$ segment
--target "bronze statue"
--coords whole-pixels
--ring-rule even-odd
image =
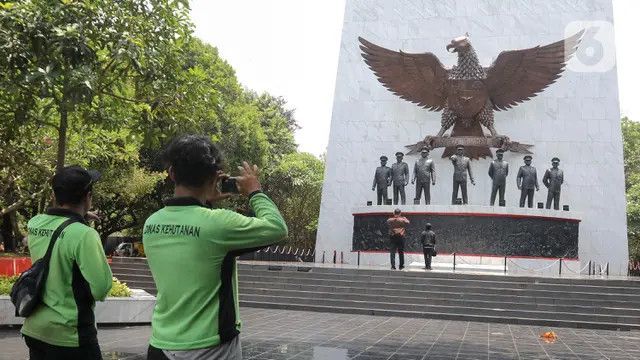
[[[475,183],[470,164],[470,159],[464,155],[465,153],[465,147],[461,145],[458,145],[456,154],[452,155],[450,158],[454,167],[452,200],[452,204],[456,204],[458,193],[458,188],[461,188],[462,194],[463,204],[468,204],[467,187],[467,171],[471,182],[475,187]]]
[[[407,163],[403,162],[404,153],[400,152],[396,152],[396,156],[397,162],[392,165],[392,173],[393,191],[394,195],[393,200],[394,205],[398,204],[399,197],[400,195],[402,205],[406,205],[406,200],[405,187],[409,181],[409,168]]]
[[[521,190],[521,193],[519,205],[521,208],[524,207],[525,199],[527,200],[527,204],[528,208],[532,208],[534,199],[534,188],[536,192],[539,190],[539,186],[535,167],[531,166],[532,158],[530,155],[526,155],[524,158],[525,165],[520,167],[517,176],[517,185],[519,190]]]
[[[505,200],[504,198],[506,182],[506,178],[508,175],[508,163],[503,160],[504,150],[499,148],[496,152],[497,159],[493,161],[490,165],[488,172],[489,177],[492,179],[492,189],[490,199],[490,205],[494,207],[496,194],[499,193],[499,205],[503,205]]]
[[[392,170],[386,164],[388,160],[387,156],[380,156],[380,162],[381,166],[376,168],[376,170],[373,181],[372,191],[377,190],[377,205],[386,204],[388,197],[387,190],[391,183],[392,177]]]
[[[434,186],[436,181],[435,174],[435,165],[432,159],[429,158],[429,150],[426,146],[421,149],[421,158],[416,161],[413,171],[412,184],[416,184],[416,191],[414,201],[414,203],[419,203],[422,195],[422,191],[424,190],[425,198],[425,204],[430,205],[430,183]]]
[[[516,152],[529,153],[530,146],[509,141],[508,137],[499,134],[494,127],[494,111],[505,110],[533,97],[558,79],[571,55],[575,52],[584,31],[580,31],[569,38],[543,46],[501,52],[489,68],[483,68],[467,35],[454,39],[446,46],[447,50],[458,54],[458,64],[447,70],[435,55],[429,52],[414,54],[389,50],[374,44],[360,37],[362,55],[366,63],[385,87],[400,97],[432,111],[442,111],[441,128],[436,137],[428,136],[421,142],[408,146],[411,150],[410,154],[416,152],[425,144],[431,148],[446,147],[442,157],[447,157],[453,153],[455,144],[467,145],[467,154],[473,159],[492,155],[488,147],[497,147]],[[490,138],[484,135],[481,124],[491,132]],[[453,126],[451,137],[443,137],[444,133]]]
[[[563,171],[558,168],[560,159],[555,156],[552,160],[552,168],[546,170],[542,181],[544,185],[548,188],[548,192],[546,204],[546,209],[550,209],[552,200],[553,202],[553,207],[555,210],[559,210],[560,194],[561,190],[561,186],[564,180],[563,175]]]

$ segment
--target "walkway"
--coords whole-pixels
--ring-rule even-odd
[[[543,328],[530,326],[403,318],[243,308],[241,312],[244,321],[242,339],[244,359],[263,360],[345,360],[349,359],[366,360],[481,359],[640,359],[640,331],[622,332],[582,329],[554,328]],[[150,326],[105,328],[99,330],[100,341],[106,360],[122,359],[132,360],[145,359],[146,347],[150,332]],[[12,360],[27,359],[26,349],[17,329],[0,329],[0,359]],[[552,343],[545,343],[539,336],[545,331],[555,331],[558,339]]]

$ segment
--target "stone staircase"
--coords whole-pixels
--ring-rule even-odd
[[[522,324],[603,329],[640,330],[640,281],[632,280],[584,278],[550,278],[412,271],[402,272],[385,270],[314,267],[295,264],[281,266],[250,264],[239,264],[240,298],[241,305],[249,307],[274,308],[352,314],[363,314]],[[115,276],[133,286],[155,294],[154,284],[144,259],[114,259],[112,266]]]

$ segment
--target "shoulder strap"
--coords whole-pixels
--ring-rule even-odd
[[[43,262],[45,267],[45,280],[46,278],[46,271],[48,270],[49,266],[50,259],[52,254],[53,248],[59,236],[66,227],[71,224],[78,221],[77,219],[69,218],[60,225],[58,227],[54,232],[51,239],[45,255],[43,258]]]

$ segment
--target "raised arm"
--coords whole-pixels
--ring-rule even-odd
[[[77,243],[74,253],[75,261],[82,275],[89,285],[92,296],[94,300],[101,301],[105,299],[109,292],[112,286],[112,273],[107,261],[98,233],[93,228],[88,228],[83,237]]]
[[[211,211],[211,216],[221,217],[218,223],[225,225],[217,229],[217,233],[214,238],[222,243],[220,245],[229,250],[248,249],[270,245],[278,242],[284,239],[288,233],[288,228],[282,216],[276,206],[268,196],[261,192],[255,194],[250,198],[249,202],[252,209],[255,213],[256,217],[248,217],[232,211],[220,209]]]

